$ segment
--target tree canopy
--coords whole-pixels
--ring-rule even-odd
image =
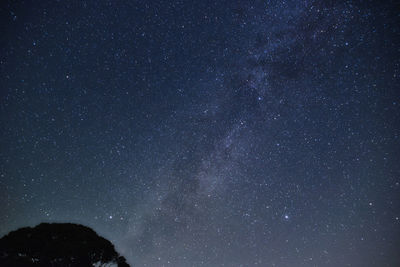
[[[29,227],[21,228],[6,235],[0,239],[0,266],[111,266],[129,266],[126,262],[125,258],[119,255],[111,242],[100,236],[90,228],[79,224],[63,223],[43,223],[33,228]]]

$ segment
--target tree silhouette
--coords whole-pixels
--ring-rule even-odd
[[[27,227],[11,232],[0,239],[0,266],[108,266],[112,265],[125,266],[129,266],[124,258],[117,253],[112,243],[96,234],[96,232],[86,226],[68,223],[43,223],[33,228]]]

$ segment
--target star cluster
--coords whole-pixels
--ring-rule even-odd
[[[113,242],[133,266],[398,266],[400,241],[400,150],[399,35],[399,10],[394,1],[134,1],[102,1],[4,1],[0,10],[2,33],[0,49],[1,112],[0,153],[0,227],[2,235],[17,228],[42,222],[75,222],[87,225]]]

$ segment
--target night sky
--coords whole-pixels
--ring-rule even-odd
[[[396,1],[213,1],[206,0],[170,1],[8,1],[1,2],[0,13],[0,113],[0,236],[23,226],[33,226],[41,222],[72,222],[87,225],[114,243],[118,251],[134,266],[400,266],[400,8]]]

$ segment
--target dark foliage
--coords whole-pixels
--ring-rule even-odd
[[[89,228],[81,225],[66,223],[43,223],[33,228],[27,227],[11,232],[0,239],[0,266],[95,266],[100,266],[113,263],[118,264],[118,266],[129,266],[126,262],[125,258],[121,256],[116,252],[112,243],[96,234],[96,232]]]

